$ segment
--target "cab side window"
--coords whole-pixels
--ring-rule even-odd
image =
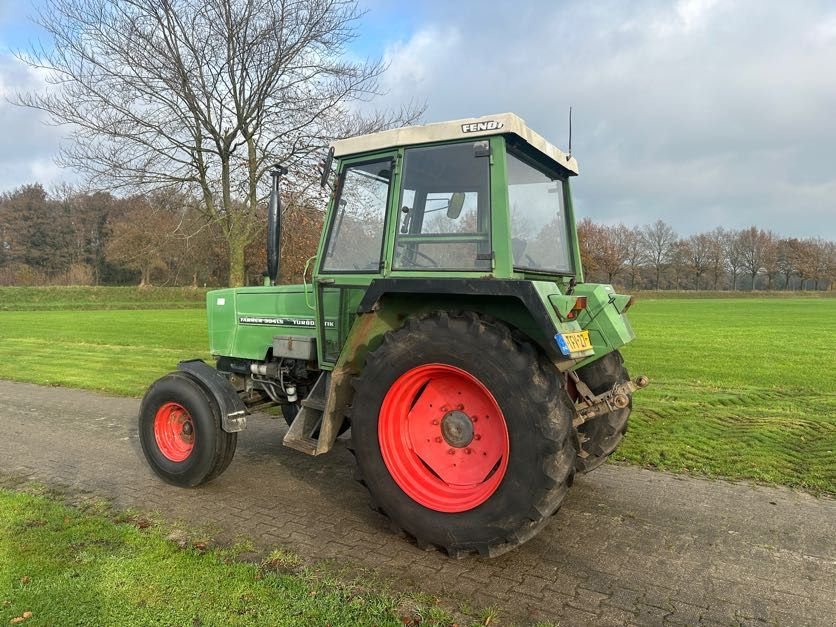
[[[334,214],[329,234],[322,269],[326,272],[376,272],[380,269],[385,219],[391,179],[392,160],[387,159],[349,166],[344,170],[340,180]]]

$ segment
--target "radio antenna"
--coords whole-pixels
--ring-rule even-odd
[[[568,123],[568,127],[569,131],[568,136],[568,147],[567,162],[571,158],[572,154],[572,106],[569,107]]]

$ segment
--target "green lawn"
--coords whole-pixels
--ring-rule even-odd
[[[673,470],[778,483],[836,494],[836,299],[773,299],[726,300],[640,300],[630,312],[638,339],[623,350],[631,374],[648,374],[653,384],[636,396],[629,436],[615,457],[634,463]]]
[[[148,288],[126,287],[0,287],[0,311],[16,311],[82,309],[138,309],[201,308],[205,306],[206,289],[153,287]]]
[[[167,539],[165,530],[122,514],[120,520],[100,511],[80,511],[39,495],[0,490],[0,624],[7,625],[19,617],[22,625],[190,625],[199,626],[244,625],[353,625],[452,624],[452,618],[437,606],[411,597],[398,597],[344,583],[316,572],[300,569],[294,556],[276,552],[259,564],[239,562],[235,556],[247,546],[205,551],[200,543],[188,543],[184,550]]]
[[[98,390],[131,396],[141,396],[150,382],[174,368],[179,360],[196,357],[209,358],[205,311],[201,309],[180,310],[92,310],[70,311],[0,311],[0,357],[6,365],[2,376],[7,379]]]
[[[746,478],[836,494],[836,298],[791,298],[655,299],[644,296],[629,313],[639,338],[623,350],[631,374],[648,374],[653,384],[636,396],[630,432],[615,459],[657,468],[732,478]],[[100,390],[139,397],[150,382],[175,367],[178,359],[207,356],[206,323],[203,309],[153,310],[78,310],[0,311],[0,359],[5,365],[3,378]],[[81,306],[92,306],[88,299]]]

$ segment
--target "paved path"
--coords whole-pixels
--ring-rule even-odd
[[[0,381],[0,471],[112,497],[116,505],[155,509],[171,517],[216,525],[231,536],[248,535],[262,546],[283,545],[311,560],[333,560],[373,569],[399,588],[420,590],[475,607],[498,606],[505,621],[520,623],[547,619],[564,625],[651,624],[727,624],[833,625],[836,618],[836,501],[785,490],[675,476],[628,467],[607,466],[577,480],[563,508],[542,534],[519,549],[493,560],[471,558],[455,561],[434,552],[424,552],[390,532],[385,519],[368,509],[365,491],[352,480],[353,463],[343,444],[323,458],[314,459],[280,446],[284,425],[266,418],[254,418],[240,438],[236,457],[228,471],[216,481],[195,491],[174,488],[157,481],[143,461],[134,427],[139,402],[80,391]]]

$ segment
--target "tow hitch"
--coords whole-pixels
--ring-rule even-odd
[[[623,383],[617,384],[610,390],[599,395],[595,395],[586,384],[578,377],[577,373],[572,371],[568,373],[577,390],[578,396],[575,402],[575,417],[572,424],[576,427],[595,417],[620,409],[626,408],[630,401],[630,395],[634,392],[645,387],[649,384],[649,378],[643,375]]]

